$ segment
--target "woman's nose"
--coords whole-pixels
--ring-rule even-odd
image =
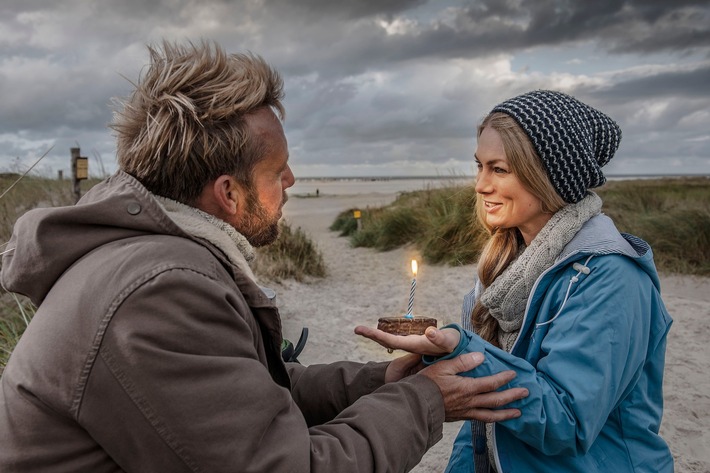
[[[475,191],[480,194],[486,193],[489,187],[489,181],[487,176],[484,170],[479,170],[476,178],[475,187]]]

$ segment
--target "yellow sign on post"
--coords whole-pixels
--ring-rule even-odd
[[[88,157],[76,157],[76,179],[81,180],[88,179]]]
[[[353,210],[353,216],[356,221],[358,230],[361,230],[362,228],[361,211],[359,210]]]

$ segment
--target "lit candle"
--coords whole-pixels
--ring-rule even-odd
[[[407,318],[413,318],[413,313],[412,315],[413,307],[414,295],[416,286],[417,266],[417,261],[412,259],[411,263],[411,267],[413,275],[410,292],[407,312],[405,316]]]

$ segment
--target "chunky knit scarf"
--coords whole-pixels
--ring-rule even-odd
[[[510,351],[520,329],[530,293],[535,282],[542,273],[554,263],[563,249],[572,239],[586,222],[601,211],[602,201],[596,194],[591,192],[578,203],[567,205],[555,213],[530,244],[496,279],[492,284],[483,291],[481,302],[499,323],[498,340],[503,349]]]
[[[596,194],[590,191],[582,200],[575,204],[569,204],[557,211],[540,231],[527,248],[523,248],[519,255],[494,281],[489,287],[485,288],[481,296],[481,302],[499,322],[498,339],[500,346],[505,350],[510,352],[521,328],[528,300],[533,286],[540,275],[548,268],[552,266],[565,247],[589,219],[600,213],[603,200]],[[491,466],[495,469],[492,451],[492,424],[484,424],[480,421],[472,421],[472,431],[474,436],[486,434],[488,457]],[[487,463],[484,453],[474,455],[474,461],[478,468]]]

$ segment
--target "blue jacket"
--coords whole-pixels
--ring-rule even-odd
[[[478,377],[514,369],[518,376],[506,387],[526,387],[530,396],[509,406],[521,409],[522,417],[494,424],[493,441],[498,472],[673,472],[673,460],[667,444],[659,435],[663,404],[662,385],[667,334],[672,321],[661,299],[658,278],[649,245],[637,237],[620,234],[609,217],[600,215],[588,221],[563,251],[556,263],[540,276],[533,287],[520,333],[510,354],[495,347],[469,331],[461,331],[464,340],[450,358],[464,352],[484,352],[485,363],[465,375]],[[474,472],[470,421],[466,422],[455,441],[447,473]],[[480,290],[479,282],[464,301],[463,318],[467,320]]]

